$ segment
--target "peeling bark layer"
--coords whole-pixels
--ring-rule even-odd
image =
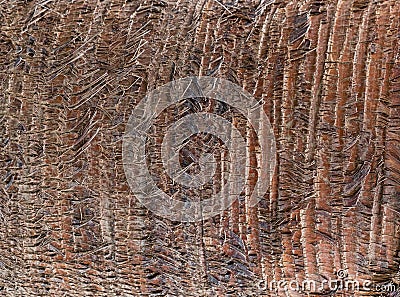
[[[400,239],[400,73],[399,27],[400,5],[398,0],[280,1],[121,1],[121,0],[0,2],[0,113],[0,292],[2,296],[301,296],[318,294],[345,296],[381,294],[373,291],[276,292],[260,289],[260,281],[292,281],[338,279],[338,272],[346,271],[348,278],[380,284],[399,283]],[[199,223],[177,223],[155,216],[140,204],[131,193],[123,171],[121,149],[125,125],[133,109],[147,92],[174,79],[198,75],[221,77],[238,84],[263,102],[276,136],[278,164],[270,191],[256,207],[249,209],[245,195],[218,217]],[[173,114],[165,113],[157,120],[162,124],[174,119]]]

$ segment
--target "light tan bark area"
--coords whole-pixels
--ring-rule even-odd
[[[396,293],[363,291],[361,283],[368,280],[376,284],[399,283],[400,241],[400,71],[399,29],[400,2],[396,0],[280,1],[269,0],[133,1],[115,0],[1,1],[0,4],[0,277],[0,296],[308,296],[350,296],[367,295],[400,296]],[[139,203],[130,191],[122,164],[122,139],[126,123],[133,109],[147,92],[175,79],[199,75],[225,78],[241,86],[263,103],[277,140],[277,166],[271,189],[255,208],[247,207],[247,194],[219,216],[200,223],[178,223],[155,216]],[[360,282],[360,290],[353,292],[346,290],[267,290],[264,283],[315,281],[318,285],[325,280],[341,278],[340,272]],[[157,123],[173,122],[174,114],[164,113]],[[160,187],[168,189],[170,181],[160,178]],[[242,119],[236,118],[236,124],[240,126]]]

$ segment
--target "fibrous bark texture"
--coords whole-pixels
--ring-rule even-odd
[[[399,295],[377,289],[348,291],[344,289],[304,290],[271,290],[261,282],[310,280],[319,284],[328,279],[346,278],[376,284],[399,284],[400,238],[400,73],[399,28],[400,2],[396,0],[315,0],[293,1],[270,0],[250,1],[225,0],[137,1],[111,0],[3,1],[0,7],[0,296],[310,296]],[[220,215],[205,221],[194,223],[171,222],[148,211],[132,194],[125,177],[122,161],[122,140],[126,123],[134,107],[149,91],[178,78],[204,75],[224,78],[241,86],[263,104],[275,134],[277,147],[277,164],[272,184],[267,194],[257,206],[249,208],[246,194]],[[166,111],[157,121],[148,151],[151,159],[152,143],[159,141],[156,131],[164,132],[162,124],[173,122],[173,114]],[[221,146],[217,139],[207,139],[204,135],[196,139],[200,144],[209,141],[215,147]],[[171,185],[161,179],[159,186],[167,191]],[[196,100],[186,107],[196,112],[196,104]]]

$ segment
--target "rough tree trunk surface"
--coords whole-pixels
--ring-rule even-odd
[[[382,284],[399,281],[400,231],[400,103],[399,25],[400,4],[398,0],[367,1],[363,0],[245,1],[161,1],[86,0],[76,1],[4,1],[0,3],[0,69],[1,82],[0,105],[0,296],[301,296],[322,294],[344,296],[381,293],[333,291],[276,292],[260,288],[260,281],[337,279],[339,270],[345,270],[349,278]],[[246,207],[246,199],[238,200],[220,216],[199,223],[178,223],[156,216],[140,204],[129,188],[122,165],[122,136],[131,111],[147,92],[172,80],[192,75],[205,75],[225,78],[241,86],[263,103],[277,139],[277,167],[270,191],[255,208]]]

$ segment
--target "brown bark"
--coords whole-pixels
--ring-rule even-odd
[[[303,296],[311,292],[273,292],[256,288],[261,280],[309,280],[338,279],[337,272],[345,269],[351,279],[369,280],[376,284],[397,283],[400,258],[400,104],[399,24],[400,6],[398,0],[284,1],[155,1],[71,1],[0,2],[0,63],[1,90],[0,97],[0,186],[0,294],[6,296]],[[238,200],[220,216],[200,223],[176,223],[156,216],[143,207],[130,192],[122,165],[122,138],[126,123],[135,105],[150,91],[174,79],[199,75],[207,75],[229,79],[263,101],[277,140],[277,167],[270,191],[255,208],[248,208],[246,198]],[[326,292],[326,295],[373,295],[381,292]],[[171,121],[174,115],[165,114],[160,120]]]

